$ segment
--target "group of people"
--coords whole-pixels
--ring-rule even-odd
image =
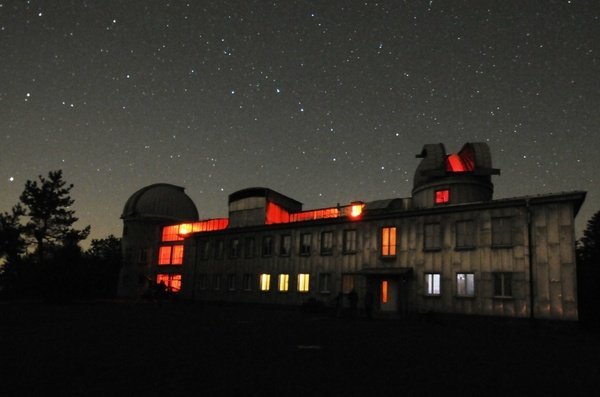
[[[350,316],[355,319],[358,315],[358,306],[359,296],[356,290],[352,289],[347,295],[349,309],[350,311]],[[364,306],[365,314],[368,319],[371,319],[373,315],[374,301],[374,296],[371,290],[367,290],[364,297]],[[336,297],[335,307],[336,309],[336,317],[341,317],[343,312],[344,304],[344,294],[340,291]]]

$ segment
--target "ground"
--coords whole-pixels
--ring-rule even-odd
[[[5,368],[0,374],[0,396],[85,396],[256,395],[353,395],[370,396],[393,393],[399,395],[430,395],[439,393],[469,395],[526,395],[587,394],[596,389],[600,378],[600,335],[580,328],[576,323],[544,323],[532,328],[528,321],[467,317],[418,317],[405,320],[372,320],[334,317],[328,313],[307,313],[296,309],[260,306],[140,302],[108,302],[53,304],[0,302],[0,360]]]

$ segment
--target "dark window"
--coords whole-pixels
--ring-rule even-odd
[[[219,274],[213,274],[213,289],[216,290],[220,290],[221,288],[221,275]]]
[[[343,274],[342,277],[342,291],[345,295],[346,294],[350,293],[354,288],[354,284],[355,276],[350,274]]]
[[[271,256],[273,253],[273,237],[271,236],[264,236],[262,242],[262,256]]]
[[[512,273],[508,272],[493,272],[494,288],[494,297],[512,297]]]
[[[496,218],[492,218],[492,247],[509,247],[513,245],[512,236],[512,217],[500,217]]]
[[[230,256],[231,258],[235,258],[239,257],[241,247],[240,246],[240,240],[237,238],[233,238],[235,239],[230,240]]]
[[[280,250],[279,252],[280,256],[289,256],[291,252],[291,235],[285,234],[287,235],[282,235],[280,239]]]
[[[311,250],[311,246],[312,234],[310,233],[305,233],[301,235],[300,244],[300,255],[310,255]]]
[[[331,289],[331,274],[329,273],[321,273],[319,276],[319,289],[321,293],[329,293]]]
[[[215,259],[222,259],[224,254],[224,241],[221,239],[219,239],[215,241]]]
[[[331,255],[333,251],[333,232],[329,231],[325,231],[327,232],[322,232],[321,237],[321,255]]]
[[[148,259],[148,253],[147,249],[143,248],[139,250],[139,263],[143,264],[147,263]]]
[[[346,253],[355,253],[357,250],[357,234],[356,230],[345,230],[344,233],[343,252]]]
[[[234,291],[235,289],[235,274],[228,274],[227,278],[227,282],[228,290],[230,291]]]
[[[200,240],[199,245],[199,253],[200,259],[205,260],[209,259],[209,241],[207,240]]]
[[[255,256],[256,249],[255,244],[255,238],[253,237],[249,237],[245,239],[245,241],[244,250],[246,259],[247,258],[251,258]]]
[[[439,223],[430,223],[424,225],[424,250],[439,250],[441,247],[441,228]]]
[[[243,275],[243,289],[246,291],[251,291],[252,289],[252,281],[253,279],[252,274],[247,274],[247,273]]]
[[[466,249],[475,247],[475,222],[472,220],[467,220],[463,221],[457,221],[455,225],[456,237],[456,249]]]
[[[207,288],[208,280],[208,276],[205,274],[200,274],[199,277],[199,283],[198,283],[200,291],[201,290],[206,290]]]
[[[474,280],[474,273],[457,273],[456,280],[457,296],[466,297],[472,297],[475,295]]]

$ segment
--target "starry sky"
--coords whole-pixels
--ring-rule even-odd
[[[248,186],[266,186],[303,202],[306,209],[410,195],[417,154],[426,143],[444,143],[448,152],[457,152],[465,142],[484,141],[490,145],[494,167],[501,169],[501,176],[494,177],[496,198],[575,190],[588,190],[587,200],[578,217],[579,234],[592,214],[600,209],[600,81],[600,5],[599,1],[455,0],[414,1],[204,0],[191,1],[143,0],[62,0],[48,1],[0,0],[0,211],[7,211],[17,202],[26,180],[62,168],[66,180],[75,185],[72,191],[79,226],[92,225],[92,239],[121,234],[120,214],[127,198],[139,188],[159,181],[183,186],[198,207],[201,218],[227,216],[227,195]]]

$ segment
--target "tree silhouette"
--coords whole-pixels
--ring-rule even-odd
[[[580,321],[593,327],[600,327],[600,291],[599,287],[600,283],[600,211],[597,211],[588,222],[582,238],[578,241],[577,248],[578,291]]]
[[[20,205],[15,205],[10,212],[0,213],[0,290],[6,295],[13,293],[16,288],[20,276],[19,272],[20,268],[21,256],[25,251],[25,243],[21,236],[22,230],[23,229],[20,223],[20,218],[24,212]]]
[[[78,219],[71,208],[74,201],[70,196],[70,191],[74,185],[66,183],[63,179],[61,170],[49,171],[48,178],[39,175],[39,181],[27,181],[23,192],[20,197],[23,208],[23,215],[29,219],[23,230],[28,242],[36,245],[34,250],[39,264],[44,263],[48,249],[75,245],[89,235],[90,227],[88,226],[81,230],[73,229],[73,225]]]

